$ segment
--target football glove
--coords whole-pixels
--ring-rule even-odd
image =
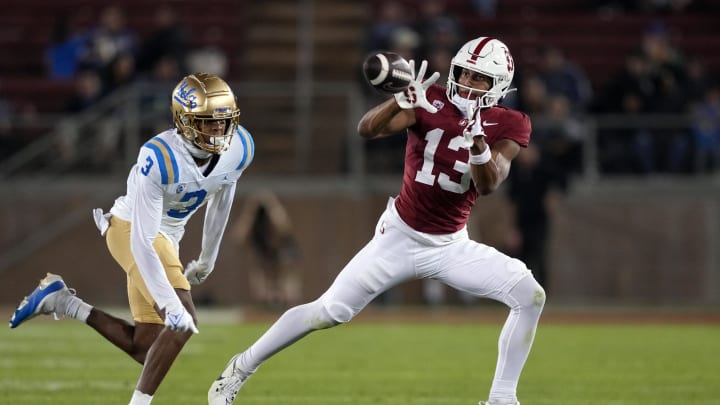
[[[471,148],[474,144],[474,138],[478,136],[485,136],[484,130],[481,124],[481,110],[477,103],[468,103],[467,108],[467,115],[469,119],[468,123],[463,132],[464,141],[462,146],[467,149]]]
[[[189,263],[186,266],[184,274],[188,281],[192,285],[198,285],[204,282],[213,270],[207,263],[202,262],[198,260],[194,260]]]
[[[194,333],[198,335],[199,331],[195,325],[192,317],[182,304],[171,306],[170,305],[165,308],[165,317],[164,324],[173,331],[182,332],[192,331]]]
[[[433,73],[427,80],[422,81],[427,69],[427,61],[423,60],[417,73],[415,73],[415,64],[413,59],[408,62],[413,73],[413,78],[405,91],[394,94],[397,104],[403,109],[407,109],[422,108],[430,113],[437,113],[437,108],[430,104],[427,99],[426,94],[427,89],[439,78],[440,72]]]

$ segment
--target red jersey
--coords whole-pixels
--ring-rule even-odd
[[[417,231],[432,234],[449,234],[462,229],[467,223],[471,209],[479,194],[473,185],[468,162],[470,151],[461,147],[464,139],[463,133],[468,121],[457,107],[447,99],[444,86],[434,85],[427,90],[427,100],[439,110],[434,115],[421,108],[415,108],[416,123],[408,129],[402,189],[395,202],[398,213],[405,222]],[[499,106],[495,106],[482,111],[481,116],[483,129],[486,135],[486,143],[491,146],[500,139],[510,139],[525,147],[529,144],[531,128],[529,117],[521,112]]]

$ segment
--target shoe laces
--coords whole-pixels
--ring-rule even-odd
[[[238,392],[240,387],[247,377],[242,377],[237,371],[233,371],[233,372],[226,380],[219,388],[220,392],[227,396],[233,401]]]

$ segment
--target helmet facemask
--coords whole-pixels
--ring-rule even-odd
[[[239,121],[240,111],[236,110],[226,118],[220,116],[216,117],[200,116],[189,114],[177,114],[180,116],[175,117],[175,124],[180,134],[192,145],[202,150],[211,154],[220,154],[229,148],[233,136],[239,126]],[[211,121],[224,120],[225,126],[222,136],[211,132],[203,131],[203,128],[207,128]]]
[[[447,96],[451,101],[463,110],[468,103],[477,103],[477,106],[481,108],[491,107],[499,103],[506,94],[511,91],[508,81],[504,78],[500,78],[486,73],[452,64],[447,84]],[[483,90],[467,86],[459,83],[456,77],[460,77],[462,69],[467,69],[485,76],[491,79],[491,87],[487,90]],[[460,92],[468,92],[464,96]]]

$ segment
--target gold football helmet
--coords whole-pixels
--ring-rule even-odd
[[[208,73],[196,73],[184,77],[176,86],[172,94],[172,111],[174,123],[179,133],[193,145],[207,152],[218,155],[227,149],[239,125],[240,110],[237,106],[235,97],[229,85],[222,79],[216,75]],[[223,135],[212,134],[203,129],[209,126],[203,124],[209,121],[218,121],[225,120],[225,130]]]

